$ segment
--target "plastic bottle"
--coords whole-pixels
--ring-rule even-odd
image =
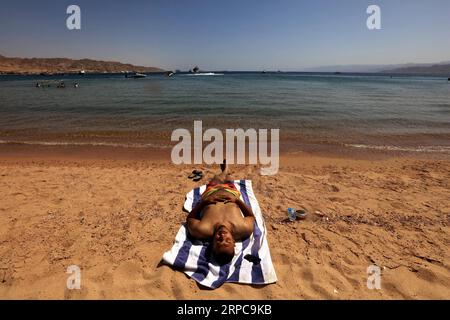
[[[288,208],[287,211],[289,220],[292,222],[294,222],[295,221],[297,217],[296,216],[296,210],[292,208]]]

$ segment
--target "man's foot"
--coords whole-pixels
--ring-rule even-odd
[[[226,160],[225,158],[222,164],[220,164],[221,171],[224,173],[228,172],[227,171],[227,167]]]

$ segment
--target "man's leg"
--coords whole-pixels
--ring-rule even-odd
[[[215,175],[211,181],[214,182],[221,184],[226,182],[228,181],[232,181],[232,179],[228,172],[228,167],[226,163],[226,160],[224,160],[223,164],[220,165],[221,171],[221,173],[217,175]]]

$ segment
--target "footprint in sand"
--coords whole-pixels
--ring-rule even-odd
[[[314,282],[314,276],[310,269],[311,268],[304,268],[303,272],[302,273],[302,278],[305,282],[312,283]]]
[[[390,202],[391,207],[393,207],[395,209],[406,209],[407,207],[404,203],[398,202]]]
[[[67,300],[81,300],[86,299],[86,298],[88,294],[88,289],[85,287],[83,287],[79,290],[70,290],[66,288],[64,292],[64,299]]]
[[[177,277],[173,277],[171,280],[171,290],[176,300],[182,300],[186,298],[183,292],[184,291],[183,288],[179,282],[179,278]]]
[[[314,292],[314,297],[317,298],[323,299],[327,299],[331,300],[332,299],[336,299],[336,296],[331,295],[328,291],[328,290],[317,284],[313,283],[312,285],[311,283],[311,288]]]

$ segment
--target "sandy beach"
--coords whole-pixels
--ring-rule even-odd
[[[164,252],[170,248],[185,216],[181,209],[185,194],[193,188],[205,183],[218,169],[212,166],[174,166],[164,151],[159,153],[128,150],[108,150],[92,152],[74,148],[59,148],[57,152],[49,149],[18,146],[2,146],[0,161],[0,297],[4,299],[358,299],[448,299],[450,295],[450,235],[449,220],[450,160],[445,158],[421,157],[410,155],[356,157],[295,153],[281,155],[279,175],[260,176],[257,166],[231,166],[235,178],[251,179],[267,225],[269,244],[278,279],[278,283],[262,287],[232,284],[226,284],[216,290],[203,289],[185,275],[159,263]],[[366,269],[370,265],[378,265],[382,271],[381,290],[368,290]],[[74,264],[81,267],[81,290],[68,290],[66,268]],[[306,208],[310,213],[306,220],[292,223],[285,220],[287,207]],[[197,184],[186,178],[195,167],[206,172],[206,177]]]

